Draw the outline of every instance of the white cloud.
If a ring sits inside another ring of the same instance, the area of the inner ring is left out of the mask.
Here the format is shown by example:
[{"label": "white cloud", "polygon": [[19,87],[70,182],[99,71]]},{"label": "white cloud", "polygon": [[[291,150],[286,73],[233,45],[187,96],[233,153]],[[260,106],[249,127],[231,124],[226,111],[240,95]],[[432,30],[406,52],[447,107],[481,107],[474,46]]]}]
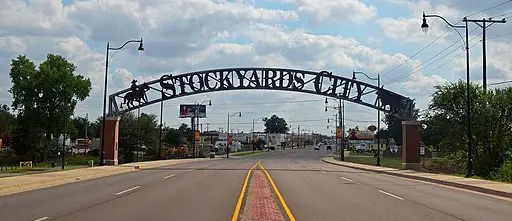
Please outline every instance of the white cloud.
[{"label": "white cloud", "polygon": [[377,8],[373,6],[365,4],[365,3],[359,0],[324,0],[320,1],[316,0],[292,0],[287,2],[295,2],[298,6],[298,11],[305,14],[313,21],[317,23],[332,22],[339,22],[348,21],[356,23],[363,23],[371,19],[375,16],[377,12]]},{"label": "white cloud", "polygon": [[[372,75],[388,70],[408,59],[405,54],[386,48],[386,44],[394,41],[403,42],[405,38],[418,34],[420,38],[433,38],[422,34],[420,29],[421,13],[412,18],[381,18],[379,22],[388,38],[379,37],[379,33],[370,33],[380,38],[355,38],[317,33],[313,31],[300,29],[301,25],[287,25],[293,21],[302,24],[304,16],[317,22],[348,20],[352,22],[369,20],[376,16],[377,8],[359,1],[352,0],[334,1],[314,1],[300,0],[294,1],[297,7],[296,11],[282,9],[256,8],[253,3],[242,1],[172,0],[141,0],[137,1],[105,0],[77,1],[64,7],[59,0],[32,1],[10,0],[0,2],[0,16],[8,18],[0,21],[0,66],[1,80],[8,79],[8,63],[19,54],[25,54],[37,62],[43,60],[47,53],[57,53],[63,55],[77,65],[77,72],[90,78],[94,84],[90,97],[78,106],[76,114],[81,115],[87,112],[92,116],[98,116],[101,111],[105,58],[104,46],[107,41],[118,47],[127,40],[144,37],[145,54],[141,56],[136,55],[135,46],[131,45],[124,50],[117,53],[109,71],[109,94],[127,87],[134,78],[141,82],[156,79],[164,73],[182,73],[206,69],[247,66],[278,67],[313,70],[327,70],[349,78],[352,70],[364,71]],[[227,112],[243,111],[245,116],[232,122],[248,122],[254,117],[266,116],[274,112],[291,120],[333,118],[331,112],[324,112],[323,97],[296,93],[270,91],[238,91],[197,95],[165,102],[165,121],[176,125],[180,120],[173,114],[179,104],[212,99],[214,104],[208,111],[213,114],[204,122],[220,122],[223,128]],[[418,94],[444,80],[442,75],[428,75],[418,72],[404,78],[405,83],[390,84],[385,87],[400,93],[425,99]],[[347,102],[347,118],[357,121],[375,121],[373,110]],[[506,57],[493,57],[488,64],[501,67],[504,73],[511,70],[510,65],[503,65],[497,60],[506,60]],[[295,126],[300,125],[326,131],[325,121],[313,123],[290,123]],[[506,54],[507,46],[496,45],[488,48],[494,53]],[[422,62],[413,59],[402,67],[406,73]],[[4,92],[9,83],[1,83],[0,88],[0,100],[11,96]],[[431,31],[440,33],[445,30],[443,26],[432,21]],[[293,103],[278,103],[281,101],[318,99],[318,102]],[[238,105],[238,104],[258,101],[278,104],[252,105]],[[143,108],[147,112],[160,113],[158,105]],[[377,48],[364,45],[365,41],[380,42]],[[247,131],[251,125],[236,126]],[[366,123],[352,122],[349,126]],[[20,15],[15,21],[12,15]]]}]

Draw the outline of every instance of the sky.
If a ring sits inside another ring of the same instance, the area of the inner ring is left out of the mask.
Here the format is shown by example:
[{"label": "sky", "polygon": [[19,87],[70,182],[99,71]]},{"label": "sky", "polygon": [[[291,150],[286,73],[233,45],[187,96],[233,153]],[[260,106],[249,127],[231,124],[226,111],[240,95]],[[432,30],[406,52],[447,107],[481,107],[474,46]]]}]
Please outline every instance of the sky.
[{"label": "sky", "polygon": [[[462,24],[461,19],[466,16],[471,19],[494,18],[512,20],[512,1],[500,0],[364,0],[18,0],[17,0],[1,0],[0,6],[0,103],[11,104],[12,97],[8,90],[12,85],[9,77],[10,61],[22,53],[38,64],[50,53],[60,54],[77,66],[76,74],[84,75],[92,81],[92,90],[89,97],[77,105],[74,115],[94,119],[101,116],[106,44],[116,47],[129,40],[143,38],[145,51],[141,55],[137,51],[138,44],[129,44],[123,49],[111,54],[108,75],[108,95],[127,88],[133,79],[143,82],[158,79],[164,74],[180,74],[194,71],[233,67],[272,67],[331,72],[335,75],[351,78],[352,71],[361,71],[375,78],[379,73],[384,88],[414,99],[420,111],[427,109],[434,86],[466,79],[464,44],[457,32],[464,34],[464,29],[454,30],[439,19],[428,18],[429,30],[426,34],[421,29],[422,13],[441,15],[453,24]],[[208,93],[164,101],[163,120],[166,126],[176,127],[182,123],[189,123],[189,119],[178,118],[179,105],[212,100],[212,105],[207,107],[207,119],[200,119],[204,129],[227,129],[227,114],[241,111],[243,116],[230,117],[230,128],[236,131],[250,132],[253,120],[275,114],[286,119],[294,130],[300,129],[326,134],[333,133],[336,110],[330,108],[325,112],[324,96],[279,91],[247,90]],[[487,66],[489,83],[512,80],[512,23],[491,25],[487,30]],[[469,23],[471,79],[474,83],[482,84],[482,27]],[[345,123],[347,127],[377,125],[377,110],[345,101]],[[145,113],[153,113],[160,117],[160,106],[156,104],[140,109]],[[255,131],[264,129],[262,120],[256,120]],[[373,84],[370,80],[358,77],[358,80]],[[506,87],[512,84],[502,84],[488,87]],[[329,106],[337,105],[335,101],[329,99]]]}]

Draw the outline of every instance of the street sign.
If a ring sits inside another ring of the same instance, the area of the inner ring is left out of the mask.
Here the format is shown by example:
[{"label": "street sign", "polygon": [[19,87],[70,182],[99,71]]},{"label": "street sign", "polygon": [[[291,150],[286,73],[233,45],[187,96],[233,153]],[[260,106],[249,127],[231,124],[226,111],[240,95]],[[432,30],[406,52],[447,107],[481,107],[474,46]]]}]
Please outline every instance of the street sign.
[{"label": "street sign", "polygon": [[337,138],[342,138],[343,136],[343,131],[341,127],[337,127]]},{"label": "street sign", "polygon": [[233,136],[231,135],[229,135],[228,138],[228,142],[231,146],[233,140]]},{"label": "street sign", "polygon": [[179,117],[182,118],[189,118],[194,117],[197,112],[197,117],[202,118],[206,118],[206,105],[202,105],[186,104],[180,104],[180,108]]},{"label": "street sign", "polygon": [[372,132],[376,131],[377,129],[378,128],[374,125],[370,125],[369,127],[368,125],[368,130]]},{"label": "street sign", "polygon": [[195,139],[196,141],[200,141],[200,132],[201,131],[197,130],[195,132]]}]

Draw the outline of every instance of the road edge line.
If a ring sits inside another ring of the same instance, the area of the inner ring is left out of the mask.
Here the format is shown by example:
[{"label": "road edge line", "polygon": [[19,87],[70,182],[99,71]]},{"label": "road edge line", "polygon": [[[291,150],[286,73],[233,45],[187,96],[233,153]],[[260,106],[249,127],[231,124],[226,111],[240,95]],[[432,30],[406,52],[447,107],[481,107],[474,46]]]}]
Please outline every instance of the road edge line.
[{"label": "road edge line", "polygon": [[241,208],[245,194],[246,190],[250,175],[255,167],[258,165],[259,165],[260,161],[258,161],[253,167],[248,170],[250,171],[248,171],[242,187],[237,203],[231,219],[231,221],[237,221],[240,213]]},{"label": "road edge line", "polygon": [[296,220],[288,206],[274,182],[270,175],[267,171],[263,166],[260,161],[258,164],[259,166],[263,171],[266,175],[273,188],[277,195],[279,200],[285,211],[290,221],[296,221]]}]

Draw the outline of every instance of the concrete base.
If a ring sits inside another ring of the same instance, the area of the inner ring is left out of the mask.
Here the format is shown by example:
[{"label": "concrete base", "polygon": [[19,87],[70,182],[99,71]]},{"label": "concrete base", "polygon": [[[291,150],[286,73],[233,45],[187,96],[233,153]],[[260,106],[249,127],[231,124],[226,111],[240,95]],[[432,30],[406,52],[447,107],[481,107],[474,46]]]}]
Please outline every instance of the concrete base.
[{"label": "concrete base", "polygon": [[116,158],[115,160],[105,159],[104,161],[105,165],[118,165],[118,161]]},{"label": "concrete base", "polygon": [[419,163],[402,163],[402,169],[408,170],[412,170],[419,171],[421,170],[421,164]]}]

